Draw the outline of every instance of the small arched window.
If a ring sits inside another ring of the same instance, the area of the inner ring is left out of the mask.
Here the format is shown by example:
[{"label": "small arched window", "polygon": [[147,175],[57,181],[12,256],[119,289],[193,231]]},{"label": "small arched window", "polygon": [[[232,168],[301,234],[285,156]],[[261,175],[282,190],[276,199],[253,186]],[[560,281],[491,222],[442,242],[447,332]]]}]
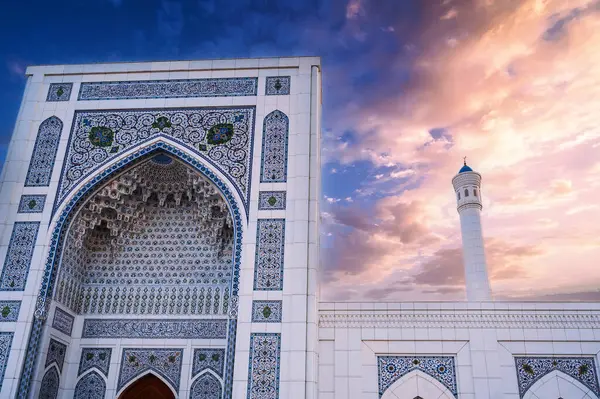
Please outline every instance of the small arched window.
[{"label": "small arched window", "polygon": [[468,198],[469,194],[468,189],[465,189],[464,193],[466,198],[467,196]]},{"label": "small arched window", "polygon": [[457,192],[457,197],[459,201],[461,198],[460,192]]},{"label": "small arched window", "polygon": [[474,196],[478,197],[477,196],[477,189],[476,188],[472,191],[474,192]]}]

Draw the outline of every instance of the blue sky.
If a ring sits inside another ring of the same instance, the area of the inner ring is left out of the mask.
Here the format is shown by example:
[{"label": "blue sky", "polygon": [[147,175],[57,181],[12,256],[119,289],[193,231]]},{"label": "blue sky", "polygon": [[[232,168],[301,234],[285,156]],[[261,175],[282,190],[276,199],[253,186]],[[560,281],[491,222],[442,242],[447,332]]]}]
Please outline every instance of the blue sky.
[{"label": "blue sky", "polygon": [[[324,299],[453,299],[463,297],[462,261],[457,216],[450,182],[465,154],[484,175],[484,227],[493,288],[499,297],[519,297],[534,294],[539,297],[584,298],[596,297],[600,274],[587,260],[600,256],[599,229],[588,222],[600,214],[593,201],[599,193],[585,183],[600,173],[600,164],[592,163],[594,145],[598,144],[594,104],[600,60],[595,54],[600,42],[596,27],[600,2],[589,0],[549,0],[543,4],[532,0],[438,0],[433,1],[391,0],[226,0],[69,0],[61,1],[5,2],[0,36],[0,164],[4,160],[25,84],[24,73],[26,65],[304,55],[321,55],[323,67],[323,275]],[[573,259],[580,271],[557,281],[553,276],[568,259]],[[523,195],[508,195],[508,187]],[[579,177],[557,178],[556,174]],[[581,104],[576,110],[567,104]],[[584,91],[578,83],[587,82]]]}]

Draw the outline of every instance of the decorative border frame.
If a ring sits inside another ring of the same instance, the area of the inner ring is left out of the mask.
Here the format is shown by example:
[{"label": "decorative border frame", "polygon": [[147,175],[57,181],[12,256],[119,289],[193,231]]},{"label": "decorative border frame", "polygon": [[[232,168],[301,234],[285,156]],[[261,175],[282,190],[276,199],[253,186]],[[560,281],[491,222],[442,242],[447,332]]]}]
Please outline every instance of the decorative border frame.
[{"label": "decorative border frame", "polygon": [[[286,191],[259,191],[258,210],[286,210]],[[275,200],[270,202],[271,198]],[[273,205],[270,203],[273,202]]]},{"label": "decorative border frame", "polygon": [[[280,367],[281,345],[281,333],[251,333],[250,338],[249,360],[248,371],[248,376],[247,399],[279,399],[280,377]],[[253,362],[255,354],[255,339],[259,339],[261,337],[275,337],[277,342],[277,346],[275,349],[277,358],[276,359],[275,371],[276,378],[274,382],[275,386],[275,397],[270,397],[266,396],[259,398],[252,395],[252,386],[254,381],[253,376]]]},{"label": "decorative border frame", "polygon": [[[0,276],[0,291],[24,291],[26,286],[39,232],[40,222],[26,221],[22,222],[15,222],[12,231],[5,258],[3,264],[2,272]],[[10,284],[5,284],[4,280],[7,275],[10,262],[14,261],[14,257],[20,256],[25,259],[21,259],[21,264],[18,264],[22,278],[21,284],[17,284],[11,287]],[[18,229],[24,229],[30,227],[35,229],[31,241],[26,244],[29,246],[25,249],[12,247],[15,245],[19,245],[16,235],[19,234]]]},{"label": "decorative border frame", "polygon": [[[22,195],[19,203],[17,213],[42,213],[44,209],[46,200],[46,195],[45,194],[41,195]],[[35,202],[32,205],[31,201]]]},{"label": "decorative border frame", "polygon": [[[530,356],[515,356],[515,368],[516,372],[520,398],[523,398],[528,391],[532,387],[541,379],[548,374],[554,371],[558,371],[573,378],[591,391],[597,396],[600,396],[600,388],[594,356],[583,357],[556,356],[552,357]],[[522,374],[528,374],[532,378],[527,381]],[[587,382],[583,377],[587,372],[589,377]],[[533,366],[529,365],[534,362],[538,363]]]},{"label": "decorative border frame", "polygon": [[[249,206],[252,183],[252,176],[254,149],[254,143],[256,119],[256,106],[209,106],[203,107],[151,108],[122,109],[112,110],[108,109],[96,110],[77,110],[73,115],[73,121],[74,123],[79,112],[102,112],[153,111],[158,112],[165,109],[171,111],[197,109],[238,109],[242,108],[254,110],[254,122],[248,131],[250,143],[249,147],[248,184],[245,196],[233,179],[229,177],[229,174],[207,157],[200,151],[176,138],[171,136],[160,133],[134,144],[127,149],[104,160],[104,161],[88,171],[85,175],[81,177],[78,183],[63,193],[57,193],[54,202],[52,214],[52,218],[59,207],[80,184],[99,170],[109,165],[125,153],[141,148],[154,140],[165,140],[165,144],[173,148],[179,153],[184,154],[180,150],[167,143],[169,141],[181,146],[204,162],[221,173],[239,195],[246,215],[246,220],[249,220]],[[61,167],[60,177],[57,190],[61,190],[67,162],[66,159],[69,153],[77,124],[72,123],[65,154],[65,160]],[[180,159],[191,166],[192,161],[201,166],[193,166],[203,174],[212,173],[217,181],[222,180],[212,172],[204,165],[186,154],[186,159]],[[287,169],[287,139],[286,141],[286,171]],[[222,184],[229,194],[231,194],[226,185]],[[288,120],[288,136],[289,134],[289,118]],[[217,187],[222,188],[213,181]],[[88,187],[89,183],[83,187]]]},{"label": "decorative border frame", "polygon": [[3,384],[5,374],[12,345],[14,334],[13,332],[0,332],[0,343],[7,345],[4,348],[0,347],[0,349],[4,349],[0,353],[0,391]]},{"label": "decorative border frame", "polygon": [[[129,338],[152,339],[165,339],[169,338],[184,339],[225,339],[227,334],[227,319],[195,319],[191,320],[187,319],[85,319],[83,325],[81,338]],[[222,330],[222,335],[216,334],[208,327],[212,327],[212,330]],[[92,331],[96,328],[101,331]]]},{"label": "decorative border frame", "polygon": [[21,305],[21,301],[17,300],[8,300],[4,301],[0,301],[0,322],[14,322],[18,320]]},{"label": "decorative border frame", "polygon": [[[226,97],[253,96],[257,96],[258,81],[258,77],[235,77],[231,78],[207,78],[195,79],[161,80],[131,81],[115,81],[85,82],[81,83],[77,101],[107,100],[132,99],[148,99],[171,98],[188,98],[211,97]],[[200,84],[206,82],[216,84],[232,82],[235,81],[254,81],[253,91],[247,93],[239,92],[228,92],[220,94],[205,94],[199,93],[195,95],[189,93],[175,94],[167,94],[159,96],[143,95],[116,95],[108,97],[86,96],[85,91],[87,87],[94,86],[113,86],[120,85],[139,86],[148,85],[146,86],[165,84],[178,84],[182,85],[189,84]]]},{"label": "decorative border frame", "polygon": [[[114,162],[80,188],[65,205],[58,217],[54,218],[56,224],[52,231],[49,248],[40,290],[36,304],[36,309],[25,355],[23,368],[20,378],[17,393],[17,398],[24,399],[28,396],[32,377],[38,355],[40,343],[44,322],[47,316],[49,301],[57,275],[58,263],[68,228],[80,205],[102,185],[128,168],[151,157],[160,151],[164,151],[174,156],[202,173],[212,181],[222,193],[228,204],[232,215],[234,230],[234,235],[232,293],[229,315],[230,330],[228,336],[228,354],[231,349],[235,354],[235,332],[238,307],[239,276],[240,272],[242,241],[242,221],[237,203],[227,185],[213,172],[199,160],[194,158],[189,154],[164,141],[159,141],[145,147],[139,145],[136,151],[120,160]],[[226,386],[231,387],[232,374],[226,376]],[[233,357],[230,364],[233,372]],[[235,331],[231,335],[231,326]]]},{"label": "decorative border frame", "polygon": [[[434,356],[430,355],[422,356],[418,355],[416,356],[377,356],[378,386],[378,390],[379,398],[381,398],[388,388],[400,379],[414,371],[420,371],[430,376],[436,380],[446,388],[458,399],[458,391],[456,375],[456,364],[454,356]],[[391,364],[395,361],[403,363],[404,369],[399,370],[396,364]],[[382,374],[384,371],[391,375],[388,381],[384,381],[386,376]],[[435,373],[431,371],[432,362],[436,362]],[[445,382],[443,376],[449,373]],[[423,365],[424,362],[429,364]]]},{"label": "decorative border frame", "polygon": [[[282,321],[282,300],[253,300],[252,303],[252,322],[275,323]],[[268,311],[269,316],[265,316],[265,310],[268,306],[269,310]]]}]

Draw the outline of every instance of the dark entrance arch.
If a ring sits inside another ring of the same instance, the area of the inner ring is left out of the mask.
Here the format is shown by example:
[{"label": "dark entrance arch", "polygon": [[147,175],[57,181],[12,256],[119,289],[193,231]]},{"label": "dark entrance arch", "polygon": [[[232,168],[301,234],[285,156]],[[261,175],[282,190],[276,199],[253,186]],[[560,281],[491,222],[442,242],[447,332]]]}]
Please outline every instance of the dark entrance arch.
[{"label": "dark entrance arch", "polygon": [[170,388],[159,378],[152,374],[147,374],[133,383],[124,391],[119,395],[118,399],[175,399],[175,396]]}]

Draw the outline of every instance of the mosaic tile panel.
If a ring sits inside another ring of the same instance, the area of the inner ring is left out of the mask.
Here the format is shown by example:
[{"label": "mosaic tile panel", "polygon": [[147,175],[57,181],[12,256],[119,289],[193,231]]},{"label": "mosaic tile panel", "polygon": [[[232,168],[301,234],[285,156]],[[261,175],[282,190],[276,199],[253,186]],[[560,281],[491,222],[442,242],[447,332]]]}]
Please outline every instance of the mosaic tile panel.
[{"label": "mosaic tile panel", "polygon": [[266,84],[265,95],[290,95],[290,90],[291,76],[276,76],[274,77],[266,77]]},{"label": "mosaic tile panel", "polygon": [[255,107],[231,107],[205,108],[113,110],[107,111],[75,111],[72,129],[59,185],[59,192],[55,207],[59,205],[74,187],[96,169],[126,151],[157,136],[165,136],[183,145],[224,174],[242,198],[247,209],[250,191],[252,150],[253,146]]},{"label": "mosaic tile panel", "polygon": [[218,376],[223,377],[224,364],[225,358],[225,349],[219,348],[220,349],[208,348],[199,348],[194,350],[192,372],[192,378],[207,368],[215,372]]},{"label": "mosaic tile panel", "polygon": [[95,368],[102,372],[106,376],[108,377],[108,375],[112,350],[111,348],[82,348],[82,352],[78,372],[78,376],[82,374],[91,368]]},{"label": "mosaic tile panel", "polygon": [[149,370],[155,372],[170,382],[176,391],[179,391],[183,353],[183,349],[146,349],[124,348],[122,356],[117,388],[118,391],[129,383],[133,379]]},{"label": "mosaic tile panel", "polygon": [[96,372],[92,371],[79,380],[76,385],[74,393],[73,399],[104,399],[106,390],[106,384],[103,378]]},{"label": "mosaic tile panel", "polygon": [[[143,223],[143,231],[122,233],[117,250],[112,244],[112,236],[89,231],[85,239],[85,249],[78,246],[75,239],[70,239],[62,260],[55,295],[56,300],[78,314],[129,314],[152,315],[166,314],[215,315],[227,315],[231,294],[231,282],[233,275],[233,239],[230,237],[217,244],[214,233],[217,229],[209,225],[210,231],[200,228],[201,221],[197,204],[184,199],[178,208],[167,205],[160,207],[137,202],[135,198],[123,196],[123,201],[136,207],[136,223]],[[74,223],[87,220],[83,210]],[[181,247],[182,239],[186,243],[183,252]],[[90,211],[93,218],[95,212]]]},{"label": "mosaic tile panel", "polygon": [[591,390],[595,395],[600,397],[600,390],[594,357],[515,357],[515,361],[517,373],[520,397],[522,398],[525,394],[536,382],[549,373],[553,371],[559,371],[573,378]]},{"label": "mosaic tile panel", "polygon": [[40,224],[39,222],[15,222],[9,243],[0,280],[0,290],[7,291],[19,291],[24,290],[26,283],[33,254],[36,240]]},{"label": "mosaic tile panel", "polygon": [[183,319],[175,320],[111,319],[85,319],[83,327],[82,338],[150,338],[154,339],[177,338],[218,339],[226,338],[227,320],[223,319],[219,320],[187,320]]},{"label": "mosaic tile panel", "polygon": [[232,399],[233,372],[235,361],[236,342],[237,326],[237,319],[230,319],[228,324],[227,345],[227,350],[225,366],[225,374],[224,379],[225,383],[224,396],[225,399]]},{"label": "mosaic tile panel", "polygon": [[259,201],[258,210],[286,210],[286,191],[260,191],[259,194]]},{"label": "mosaic tile panel", "polygon": [[55,362],[61,372],[62,370],[66,354],[67,347],[68,346],[64,344],[53,339],[50,339],[48,350],[46,357],[45,368]]},{"label": "mosaic tile panel", "polygon": [[63,126],[63,122],[58,118],[53,116],[41,122],[38,132],[27,174],[25,182],[25,187],[42,187],[49,186],[50,181],[60,140],[61,133]]},{"label": "mosaic tile panel", "polygon": [[257,222],[257,243],[255,261],[254,286],[255,290],[283,290],[283,272],[285,233],[285,219],[259,219]]},{"label": "mosaic tile panel", "polygon": [[250,352],[248,384],[247,399],[279,399],[280,353],[281,335],[277,333],[252,333],[250,339]]},{"label": "mosaic tile panel", "polygon": [[220,399],[222,396],[222,391],[221,384],[218,379],[209,373],[205,373],[193,382],[190,392],[190,399]]},{"label": "mosaic tile panel", "polygon": [[41,399],[56,399],[58,394],[60,383],[59,373],[56,367],[53,366],[49,369],[45,373],[41,382],[40,391],[38,398]]},{"label": "mosaic tile panel", "polygon": [[458,397],[455,367],[455,361],[453,357],[449,356],[378,356],[378,374],[379,396],[380,398],[390,386],[400,378],[413,371],[418,370],[427,374],[434,378],[450,390],[455,397]]},{"label": "mosaic tile panel", "polygon": [[0,388],[1,390],[4,379],[4,377],[6,370],[10,351],[14,334],[13,332],[0,332]]},{"label": "mosaic tile panel", "polygon": [[288,137],[289,129],[289,121],[287,116],[279,110],[275,110],[265,117],[263,127],[262,150],[261,175],[260,181],[265,183],[274,182],[286,182],[287,178]]},{"label": "mosaic tile panel", "polygon": [[33,371],[36,364],[39,351],[42,329],[43,331],[44,322],[40,319],[34,316],[31,333],[29,338],[25,355],[23,369],[19,382],[17,394],[17,399],[24,399],[29,398],[29,393]]},{"label": "mosaic tile panel", "polygon": [[47,96],[46,101],[53,102],[65,101],[69,101],[72,90],[73,83],[53,83],[49,85],[49,90]]},{"label": "mosaic tile panel", "polygon": [[78,100],[104,100],[127,99],[172,98],[197,97],[251,96],[256,96],[258,79],[254,77],[237,77],[235,78],[217,78],[195,79],[138,81],[85,82],[81,84]]},{"label": "mosaic tile panel", "polygon": [[73,326],[75,317],[70,314],[57,307],[55,310],[54,317],[52,323],[52,327],[57,330],[69,336],[71,336]]},{"label": "mosaic tile panel", "polygon": [[282,322],[282,301],[271,300],[269,301],[252,301],[252,322]]},{"label": "mosaic tile panel", "polygon": [[18,209],[18,213],[42,213],[45,205],[46,195],[22,195],[19,204]]},{"label": "mosaic tile panel", "polygon": [[0,301],[0,322],[12,322],[17,321],[20,309],[21,303],[20,301]]}]

